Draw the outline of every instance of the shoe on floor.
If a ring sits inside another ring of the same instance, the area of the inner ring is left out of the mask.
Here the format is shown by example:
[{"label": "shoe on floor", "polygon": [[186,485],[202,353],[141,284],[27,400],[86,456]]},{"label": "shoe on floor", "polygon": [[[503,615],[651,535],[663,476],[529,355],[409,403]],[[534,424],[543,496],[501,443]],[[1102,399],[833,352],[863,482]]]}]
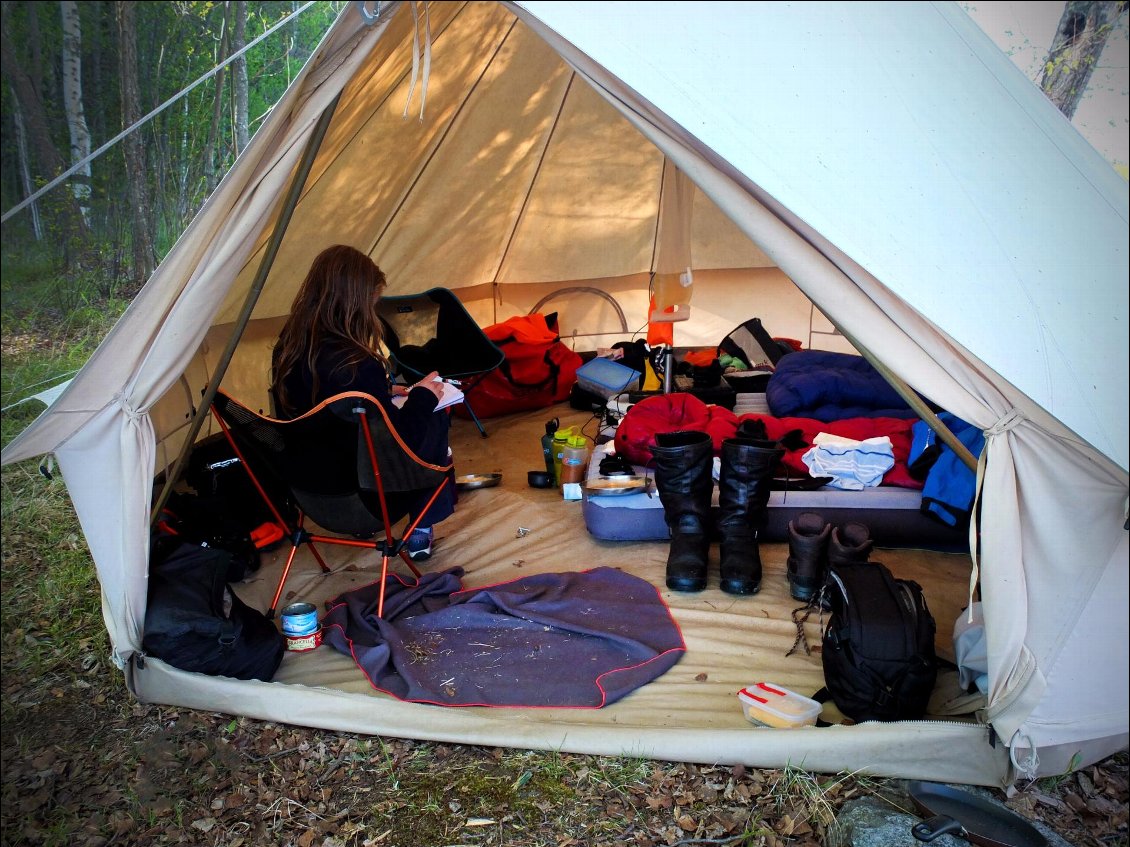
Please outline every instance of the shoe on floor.
[{"label": "shoe on floor", "polygon": [[433,531],[432,527],[422,528],[417,527],[409,536],[406,547],[410,557],[414,561],[423,561],[430,558],[433,538]]}]

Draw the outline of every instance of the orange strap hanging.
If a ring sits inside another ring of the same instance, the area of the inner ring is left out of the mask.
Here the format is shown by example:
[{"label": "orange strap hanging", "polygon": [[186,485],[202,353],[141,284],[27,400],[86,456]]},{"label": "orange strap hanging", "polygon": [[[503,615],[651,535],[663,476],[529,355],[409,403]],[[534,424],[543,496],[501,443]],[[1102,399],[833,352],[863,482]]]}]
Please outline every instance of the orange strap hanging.
[{"label": "orange strap hanging", "polygon": [[[662,344],[673,346],[674,323],[670,322],[649,322],[647,336],[646,340],[649,346],[656,346]],[[652,314],[656,308],[656,304],[654,296],[650,299],[649,308],[649,314]]]}]

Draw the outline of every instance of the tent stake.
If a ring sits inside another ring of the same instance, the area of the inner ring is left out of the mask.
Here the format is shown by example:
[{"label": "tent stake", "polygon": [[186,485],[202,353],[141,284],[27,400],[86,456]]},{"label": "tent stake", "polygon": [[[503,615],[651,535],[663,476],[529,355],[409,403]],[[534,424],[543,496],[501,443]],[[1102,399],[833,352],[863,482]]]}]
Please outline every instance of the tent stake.
[{"label": "tent stake", "polygon": [[854,337],[845,331],[833,321],[830,320],[838,333],[844,336],[867,361],[871,363],[882,376],[919,416],[960,459],[976,474],[978,465],[978,460],[935,413],[930,409],[923,399]]},{"label": "tent stake", "polygon": [[323,111],[311,135],[286,194],[267,248],[227,344],[206,387],[199,406],[195,411],[187,436],[151,512],[150,524],[155,524],[194,446],[195,439],[210,411],[211,404],[247,325],[274,262],[283,239],[341,96],[339,92]]}]

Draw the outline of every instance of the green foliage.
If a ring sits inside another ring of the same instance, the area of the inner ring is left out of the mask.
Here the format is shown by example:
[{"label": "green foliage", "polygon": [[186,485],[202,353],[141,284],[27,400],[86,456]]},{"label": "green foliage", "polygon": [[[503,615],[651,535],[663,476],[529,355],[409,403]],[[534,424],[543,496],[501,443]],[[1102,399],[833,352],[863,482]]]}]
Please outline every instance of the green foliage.
[{"label": "green foliage", "polygon": [[53,679],[79,677],[108,658],[109,646],[102,621],[99,595],[92,561],[61,476],[57,474],[48,480],[33,461],[4,467],[2,492],[3,580],[0,602],[5,628],[5,677],[11,669],[27,675],[30,685],[44,685]]},{"label": "green foliage", "polygon": [[[192,219],[220,177],[230,168],[236,157],[233,94],[234,65],[177,97],[212,71],[222,59],[221,44],[227,4],[204,0],[136,4],[136,44],[142,111],[146,113],[171,100],[175,101],[137,130],[142,136],[160,258]],[[62,238],[48,230],[40,246],[57,266],[78,266],[103,275],[96,287],[103,297],[117,294],[129,277],[131,213],[121,142],[91,162],[92,200],[89,241],[65,251]],[[248,75],[248,125],[252,136],[345,6],[345,1],[318,2],[244,53]],[[61,86],[61,24],[57,8],[32,2],[5,2],[4,29],[15,49],[18,68],[35,82],[53,146],[66,158],[70,145]],[[123,131],[119,63],[120,46],[114,3],[81,3],[83,108],[94,150]],[[2,140],[0,147],[0,195],[5,212],[28,194],[22,182],[12,85],[0,85]],[[298,3],[248,2],[245,41],[249,44],[302,7]],[[10,251],[36,240],[29,208],[4,223],[3,242],[6,287]],[[207,156],[218,80],[222,80],[220,114],[212,155]],[[71,186],[64,182],[38,201],[42,213],[56,196],[62,198]],[[33,152],[31,166],[37,188],[56,176],[41,172]],[[65,300],[68,292],[58,291],[55,298]],[[49,213],[40,217],[49,226]]]},{"label": "green foliage", "polygon": [[[2,255],[3,407],[3,443],[7,444],[43,409],[36,401],[14,404],[67,378],[80,368],[136,294],[130,275],[132,219],[120,143],[92,162],[91,231],[82,244],[70,244],[55,226],[54,208],[67,197],[68,184],[59,185],[38,201],[43,239],[37,240],[29,208],[5,223],[0,244]],[[194,88],[141,128],[154,200],[155,247],[159,259],[171,248],[211,191],[203,156],[211,127],[217,76]],[[148,111],[173,98],[214,69],[219,62],[225,3],[200,1],[137,4],[137,49],[143,110]],[[344,5],[342,1],[318,3],[248,51],[249,129],[252,135],[308,59]],[[28,2],[5,3],[4,30],[15,48],[21,68],[37,85],[53,144],[64,154],[70,146],[62,102],[60,72],[62,35],[58,10]],[[94,149],[122,131],[118,58],[119,38],[113,3],[81,4],[84,110]],[[24,198],[11,85],[1,85],[3,135],[0,144],[0,197],[6,210]],[[230,65],[223,77],[221,116],[212,163],[213,181],[229,170],[236,156],[231,104],[233,71]],[[247,45],[300,8],[289,2],[249,2],[245,35]],[[34,173],[37,188],[54,175]]]},{"label": "green foliage", "polygon": [[6,445],[42,411],[43,407],[38,401],[19,402],[32,395],[55,385],[74,374],[86,361],[128,305],[126,298],[102,290],[107,276],[92,272],[68,276],[60,275],[47,251],[33,246],[5,256],[2,279],[2,308],[0,315],[3,343],[2,367],[0,373],[3,412],[1,441]]}]

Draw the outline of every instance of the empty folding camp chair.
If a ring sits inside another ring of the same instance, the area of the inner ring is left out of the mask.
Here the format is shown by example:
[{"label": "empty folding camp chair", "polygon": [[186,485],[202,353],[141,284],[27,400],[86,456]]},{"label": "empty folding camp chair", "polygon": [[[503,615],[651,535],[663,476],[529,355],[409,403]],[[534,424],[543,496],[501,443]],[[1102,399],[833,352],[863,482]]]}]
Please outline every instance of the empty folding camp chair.
[{"label": "empty folding camp chair", "polygon": [[[389,496],[399,492],[432,491],[425,513],[452,478],[452,464],[434,465],[423,461],[407,448],[378,401],[362,392],[346,392],[327,399],[306,414],[291,420],[272,419],[249,409],[222,392],[217,392],[211,408],[225,435],[275,519],[287,529],[291,549],[266,616],[272,619],[298,548],[306,544],[324,572],[330,571],[315,545],[325,543],[371,549],[382,555],[378,616],[383,615],[384,587],[390,557],[400,556],[417,578],[421,575],[408,554],[405,541],[419,522],[419,516],[396,538],[392,526],[404,515],[390,509]],[[272,502],[263,481],[271,476],[284,485],[298,510],[298,520],[288,523],[279,504]],[[345,537],[313,534],[303,525],[307,517],[322,529]],[[373,537],[383,531],[384,540]]]},{"label": "empty folding camp chair", "polygon": [[484,438],[486,432],[473,410],[471,393],[477,381],[504,362],[504,352],[488,338],[453,292],[444,288],[433,288],[422,293],[408,295],[382,296],[379,306],[385,332],[385,342],[394,371],[411,384],[434,370],[444,378],[459,380],[464,394],[464,407]]}]

